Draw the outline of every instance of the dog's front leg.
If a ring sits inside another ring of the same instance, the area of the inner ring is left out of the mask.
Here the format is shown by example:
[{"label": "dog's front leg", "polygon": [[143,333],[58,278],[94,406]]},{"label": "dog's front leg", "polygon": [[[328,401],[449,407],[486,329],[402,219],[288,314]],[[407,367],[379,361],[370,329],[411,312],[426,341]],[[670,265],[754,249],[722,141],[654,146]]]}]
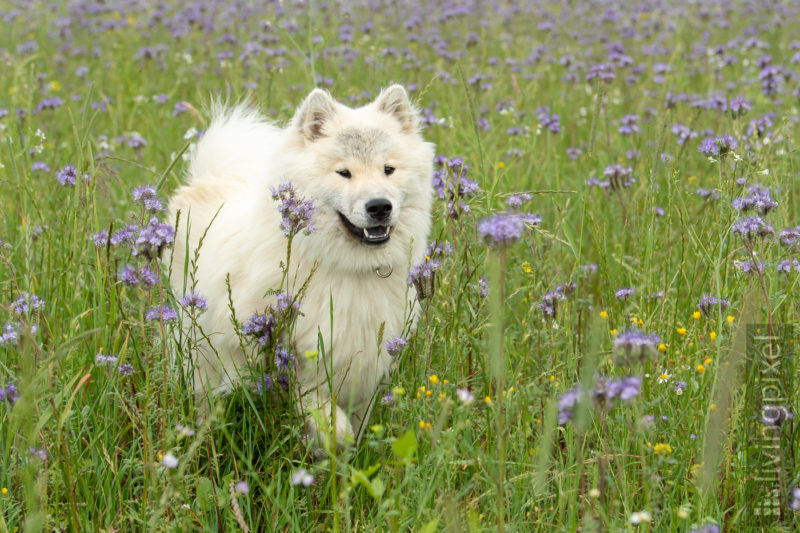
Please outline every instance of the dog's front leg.
[{"label": "dog's front leg", "polygon": [[305,426],[307,434],[313,441],[317,449],[327,449],[326,445],[333,436],[337,444],[354,443],[354,436],[353,427],[345,411],[328,397],[314,390],[302,398],[302,405],[298,407],[304,411],[306,421]]}]

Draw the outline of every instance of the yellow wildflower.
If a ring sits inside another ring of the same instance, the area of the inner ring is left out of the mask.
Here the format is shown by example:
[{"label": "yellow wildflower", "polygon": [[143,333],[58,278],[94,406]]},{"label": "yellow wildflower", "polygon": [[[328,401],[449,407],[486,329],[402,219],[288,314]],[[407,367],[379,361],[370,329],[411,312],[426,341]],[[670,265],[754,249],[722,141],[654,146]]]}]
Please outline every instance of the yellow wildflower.
[{"label": "yellow wildflower", "polygon": [[654,452],[659,455],[668,455],[672,453],[672,449],[670,445],[666,443],[657,443],[653,448]]}]

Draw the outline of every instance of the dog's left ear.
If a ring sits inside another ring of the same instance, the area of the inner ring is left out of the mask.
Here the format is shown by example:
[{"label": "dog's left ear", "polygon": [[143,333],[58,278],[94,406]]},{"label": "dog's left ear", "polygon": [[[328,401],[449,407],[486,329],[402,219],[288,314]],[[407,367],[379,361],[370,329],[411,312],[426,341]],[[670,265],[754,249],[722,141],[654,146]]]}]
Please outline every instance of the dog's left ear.
[{"label": "dog's left ear", "polygon": [[401,124],[404,132],[409,133],[416,133],[418,130],[418,115],[416,110],[411,103],[405,90],[401,85],[395,84],[382,91],[376,100],[375,104],[379,110],[392,116],[398,120]]}]

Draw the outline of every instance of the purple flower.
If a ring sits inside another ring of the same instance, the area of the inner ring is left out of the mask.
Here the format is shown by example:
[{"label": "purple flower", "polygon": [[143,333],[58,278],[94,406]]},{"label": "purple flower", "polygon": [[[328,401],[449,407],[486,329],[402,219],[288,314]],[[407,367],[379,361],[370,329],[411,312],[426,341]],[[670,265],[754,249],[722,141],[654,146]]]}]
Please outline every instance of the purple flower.
[{"label": "purple flower", "polygon": [[129,147],[135,150],[139,150],[147,145],[146,140],[137,133],[132,133],[128,139],[127,143]]},{"label": "purple flower", "polygon": [[769,188],[756,184],[747,188],[746,192],[746,196],[734,199],[732,205],[736,210],[744,212],[753,210],[762,215],[766,215],[769,211],[778,206],[778,202],[771,197],[771,192]]},{"label": "purple flower", "polygon": [[745,99],[744,95],[740,95],[730,100],[729,105],[729,109],[732,117],[735,118],[742,116],[752,109],[751,102]]},{"label": "purple flower", "polygon": [[718,308],[720,313],[723,313],[729,305],[729,301],[727,299],[705,294],[700,299],[697,305],[701,312],[706,316],[710,316],[711,312]]},{"label": "purple flower", "polygon": [[185,102],[181,101],[175,104],[173,110],[173,116],[177,116],[187,111],[188,111],[189,107],[187,106]]},{"label": "purple flower", "polygon": [[234,485],[234,492],[238,494],[247,494],[251,491],[250,490],[249,486],[246,481],[240,481]]},{"label": "purple flower", "polygon": [[621,124],[618,129],[619,133],[623,135],[629,135],[634,134],[640,132],[638,124],[639,119],[639,115],[630,114],[628,115],[624,115],[620,120]]},{"label": "purple flower", "polygon": [[678,380],[675,384],[673,389],[676,394],[681,395],[682,395],[687,385],[686,381]]},{"label": "purple flower", "polygon": [[473,394],[467,389],[461,388],[456,389],[456,395],[459,400],[462,404],[468,405],[472,403],[475,398]]},{"label": "purple flower", "polygon": [[274,381],[270,375],[264,374],[255,384],[256,388],[256,392],[258,396],[263,396],[265,392],[271,392],[274,388]]},{"label": "purple flower", "polygon": [[468,178],[469,165],[465,163],[464,159],[459,157],[450,159],[444,155],[439,155],[433,160],[437,167],[433,174],[433,186],[440,199],[448,200],[448,216],[452,218],[458,218],[461,212],[469,212],[471,208],[462,200],[466,197],[474,195],[479,189],[476,182]]},{"label": "purple flower", "polygon": [[763,272],[763,265],[759,262],[754,262],[750,259],[742,261],[735,261],[734,266],[744,273],[749,274],[755,273],[759,273],[759,274]]},{"label": "purple flower", "polygon": [[407,341],[401,337],[395,337],[387,342],[386,341],[385,347],[389,355],[393,357],[397,356],[407,344]]},{"label": "purple flower", "polygon": [[134,244],[133,255],[135,256],[140,254],[150,259],[157,257],[165,246],[169,246],[174,242],[175,230],[171,225],[159,222],[157,218],[153,217],[149,221],[147,226],[141,230]]},{"label": "purple flower", "polygon": [[614,341],[614,351],[618,358],[623,362],[630,362],[637,359],[643,359],[656,353],[658,343],[660,342],[660,337],[656,334],[647,334],[640,330],[636,329],[629,329],[619,334]]},{"label": "purple flower", "polygon": [[123,376],[129,376],[133,374],[134,372],[134,367],[128,363],[124,363],[124,364],[119,365],[117,369],[119,374]]},{"label": "purple flower", "polygon": [[690,533],[720,533],[720,529],[718,525],[709,523],[695,529],[690,530]]},{"label": "purple flower", "polygon": [[5,401],[12,405],[16,403],[20,396],[17,386],[10,382],[5,388],[0,387],[0,402]]},{"label": "purple flower", "polygon": [[119,275],[120,280],[126,285],[130,286],[134,286],[138,285],[139,281],[138,274],[137,270],[129,264],[124,267],[123,271]]},{"label": "purple flower", "polygon": [[392,391],[388,391],[381,399],[381,404],[386,405],[390,405],[393,403],[394,399],[394,394]]},{"label": "purple flower", "polygon": [[800,272],[800,261],[795,258],[782,260],[777,266],[777,271],[781,273],[789,274],[793,268],[796,272]]},{"label": "purple flower", "polygon": [[560,133],[561,129],[560,124],[560,117],[556,114],[551,114],[550,107],[543,106],[536,109],[535,112],[542,128],[546,128],[550,132],[555,134]]},{"label": "purple flower", "polygon": [[261,346],[266,346],[271,337],[276,326],[276,320],[272,313],[268,314],[255,314],[247,320],[241,332],[245,335],[251,335],[255,336]]},{"label": "purple flower", "polygon": [[558,414],[558,423],[562,425],[572,419],[575,407],[577,406],[583,396],[581,385],[577,385],[572,388],[559,395]]},{"label": "purple flower", "polygon": [[42,171],[46,172],[50,171],[50,167],[45,163],[40,161],[37,161],[32,163],[31,168],[32,171]]},{"label": "purple flower", "polygon": [[56,173],[56,177],[59,182],[62,186],[69,187],[73,187],[76,185],[77,175],[78,177],[77,169],[72,165],[68,165]]},{"label": "purple flower", "polygon": [[280,184],[278,189],[273,189],[272,194],[273,199],[279,202],[278,210],[281,214],[282,219],[280,225],[285,235],[288,237],[298,234],[303,229],[305,235],[311,234],[315,229],[312,224],[312,217],[315,207],[313,199],[307,199],[299,198],[291,183],[287,181]]},{"label": "purple flower", "polygon": [[480,221],[477,228],[479,234],[483,240],[493,247],[504,247],[512,244],[521,238],[526,227],[526,224],[533,225],[540,223],[541,219],[538,215],[521,215],[509,212],[494,215]]},{"label": "purple flower", "polygon": [[518,208],[524,203],[531,200],[532,196],[526,193],[520,193],[509,196],[506,200],[507,205],[512,208]]},{"label": "purple flower", "polygon": [[207,299],[197,292],[193,291],[183,295],[179,302],[182,307],[197,310],[201,312],[207,310]]},{"label": "purple flower", "polygon": [[107,245],[109,241],[109,234],[108,230],[102,230],[94,234],[92,238],[95,245],[98,248],[102,247]]},{"label": "purple flower", "polygon": [[716,157],[723,156],[731,152],[737,148],[738,144],[735,138],[726,134],[725,136],[713,137],[706,137],[700,144],[699,151],[705,155],[711,157]]},{"label": "purple flower", "polygon": [[577,147],[568,147],[566,151],[569,158],[574,161],[578,159],[579,157],[583,152],[581,148]]},{"label": "purple flower", "polygon": [[599,405],[608,407],[616,397],[623,401],[629,401],[634,398],[639,394],[641,383],[641,378],[634,376],[618,379],[608,379],[600,377],[596,382],[594,390],[592,392],[592,397]]},{"label": "purple flower", "polygon": [[119,357],[112,355],[105,355],[101,353],[96,356],[95,361],[95,365],[108,368],[116,366]]},{"label": "purple flower", "polygon": [[794,227],[786,228],[780,231],[779,236],[779,240],[783,246],[790,248],[797,246],[798,242],[800,242],[800,226]]},{"label": "purple flower", "polygon": [[156,321],[160,320],[166,323],[176,321],[178,317],[177,312],[168,305],[163,305],[163,306],[151,308],[145,314],[145,320]]},{"label": "purple flower", "polygon": [[19,333],[16,328],[14,324],[10,323],[5,323],[0,332],[0,347],[5,347],[14,346],[18,343],[20,338]]},{"label": "purple flower", "polygon": [[700,197],[705,199],[712,200],[718,200],[720,197],[717,191],[712,189],[698,188],[696,192]]},{"label": "purple flower", "polygon": [[620,301],[625,301],[635,293],[635,288],[622,288],[615,291],[615,297]]},{"label": "purple flower", "polygon": [[785,421],[793,419],[793,413],[789,411],[786,407],[777,405],[762,405],[762,414],[761,421],[764,425],[777,427],[782,425]]},{"label": "purple flower", "polygon": [[135,202],[140,203],[144,206],[145,210],[151,213],[155,213],[163,210],[164,208],[162,202],[158,197],[155,187],[151,185],[144,185],[134,188],[132,193]]},{"label": "purple flower", "polygon": [[440,270],[442,266],[440,258],[453,252],[450,244],[446,242],[442,244],[437,241],[433,241],[429,245],[422,262],[411,267],[408,278],[408,284],[416,287],[420,301],[433,295],[435,273]]},{"label": "purple flower", "polygon": [[774,233],[773,227],[764,221],[761,217],[756,216],[737,220],[732,226],[732,232],[738,235],[746,242],[753,242],[756,238],[768,236]]},{"label": "purple flower", "polygon": [[10,308],[13,313],[17,315],[22,315],[39,309],[44,306],[44,301],[34,294],[22,293],[15,301],[11,303]]},{"label": "purple flower", "polygon": [[[608,185],[613,190],[620,190],[620,189],[629,187],[637,180],[631,176],[632,172],[632,168],[623,166],[617,163],[609,166],[604,171],[604,176],[608,178],[607,187]],[[604,183],[597,182],[600,186],[606,186]]]},{"label": "purple flower", "polygon": [[278,372],[282,372],[288,369],[293,368],[295,363],[295,359],[291,352],[280,344],[277,344],[275,351],[275,356],[274,360],[276,368]]},{"label": "purple flower", "polygon": [[129,224],[128,226],[117,231],[110,237],[110,245],[117,246],[124,243],[132,244],[134,242],[139,231],[139,227],[134,224]]}]

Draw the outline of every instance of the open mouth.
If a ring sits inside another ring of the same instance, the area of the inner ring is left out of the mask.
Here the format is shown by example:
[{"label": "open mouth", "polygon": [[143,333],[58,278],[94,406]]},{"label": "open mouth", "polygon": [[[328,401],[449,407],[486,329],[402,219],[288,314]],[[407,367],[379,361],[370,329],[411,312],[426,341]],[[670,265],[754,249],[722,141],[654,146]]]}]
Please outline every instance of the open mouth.
[{"label": "open mouth", "polygon": [[376,246],[387,243],[394,228],[393,226],[385,226],[379,225],[366,228],[360,228],[351,223],[343,214],[339,213],[339,215],[343,225],[351,235],[363,244],[370,246]]}]

